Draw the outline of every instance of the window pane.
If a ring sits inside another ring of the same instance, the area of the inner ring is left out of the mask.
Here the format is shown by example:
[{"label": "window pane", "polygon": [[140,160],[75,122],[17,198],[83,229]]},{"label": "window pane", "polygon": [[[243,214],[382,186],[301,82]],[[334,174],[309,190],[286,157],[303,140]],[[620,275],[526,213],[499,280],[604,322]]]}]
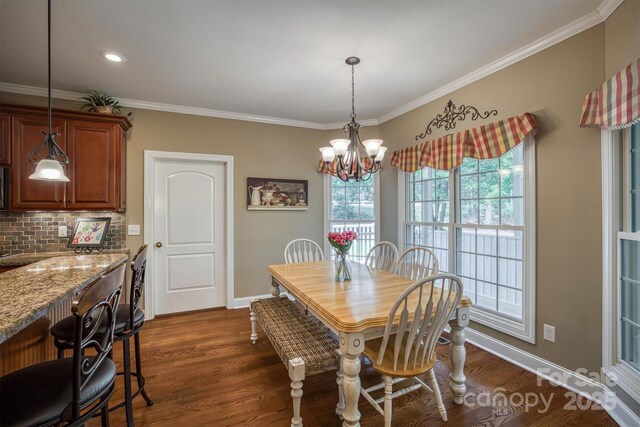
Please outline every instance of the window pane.
[{"label": "window pane", "polygon": [[474,200],[460,200],[461,216],[461,224],[478,224],[478,201]]},{"label": "window pane", "polygon": [[523,198],[508,198],[501,200],[501,224],[506,225],[524,225]]},{"label": "window pane", "polygon": [[330,224],[330,231],[337,232],[347,231],[351,230],[356,232],[358,236],[354,242],[349,252],[349,257],[357,262],[363,262],[368,252],[375,245],[375,222],[338,222]]},{"label": "window pane", "polygon": [[458,252],[456,262],[456,274],[463,277],[472,278],[476,278],[476,255],[466,253]]},{"label": "window pane", "polygon": [[477,262],[477,279],[493,283],[497,283],[497,258],[488,256],[477,255],[476,264]]},{"label": "window pane", "polygon": [[345,219],[346,217],[346,209],[344,204],[333,204],[332,207],[332,219],[335,220]]},{"label": "window pane", "polygon": [[480,224],[489,225],[499,224],[500,217],[499,214],[500,199],[483,199],[485,200],[480,200],[479,205]]},{"label": "window pane", "polygon": [[479,165],[479,170],[480,172],[485,171],[494,171],[498,169],[499,167],[499,160],[500,159],[496,158],[494,159],[480,160],[478,161]]},{"label": "window pane", "polygon": [[344,186],[333,186],[332,189],[332,200],[334,203],[345,203],[346,192]]},{"label": "window pane", "polygon": [[460,181],[460,188],[461,198],[466,199],[479,198],[478,191],[478,180],[477,175],[470,175],[468,176],[461,176]]},{"label": "window pane", "polygon": [[514,317],[520,319],[522,318],[522,291],[509,289],[501,287],[498,287],[498,311],[509,316]]},{"label": "window pane", "polygon": [[498,273],[498,284],[514,288],[522,289],[522,261],[499,258],[498,263],[499,268]]},{"label": "window pane", "polygon": [[460,228],[457,231],[457,237],[456,235],[457,243],[457,250],[460,251],[475,253],[476,251],[476,229]]},{"label": "window pane", "polygon": [[481,229],[477,231],[477,253],[482,254],[496,256],[497,254],[497,230],[491,230]]},{"label": "window pane", "polygon": [[498,172],[487,172],[479,175],[479,194],[480,198],[492,198],[499,197],[499,176]]},{"label": "window pane", "polygon": [[476,301],[476,305],[482,308],[486,308],[493,311],[497,311],[497,287],[495,284],[487,283],[480,281],[476,281],[477,290]]},{"label": "window pane", "polygon": [[468,158],[464,158],[462,163],[460,167],[460,172],[462,175],[469,174],[473,174],[477,172],[478,168],[478,160],[473,159],[466,157]]},{"label": "window pane", "polygon": [[523,231],[502,230],[498,230],[498,256],[515,259],[522,259],[522,255]]},{"label": "window pane", "polygon": [[449,198],[449,180],[440,178],[435,181],[436,182],[435,191],[435,199],[438,200],[448,200]]},{"label": "window pane", "polygon": [[500,189],[502,197],[519,196],[523,196],[523,187],[524,187],[522,170],[516,169],[501,169],[499,173],[500,177]]},{"label": "window pane", "polygon": [[629,240],[621,239],[621,272],[620,287],[621,291],[620,302],[620,333],[621,359],[640,372],[640,241]]}]

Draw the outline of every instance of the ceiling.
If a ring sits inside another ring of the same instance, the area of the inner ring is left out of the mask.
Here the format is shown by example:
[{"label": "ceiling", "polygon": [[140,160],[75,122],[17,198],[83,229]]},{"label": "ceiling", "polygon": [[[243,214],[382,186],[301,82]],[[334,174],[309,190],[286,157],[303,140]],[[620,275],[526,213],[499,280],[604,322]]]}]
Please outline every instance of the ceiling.
[{"label": "ceiling", "polygon": [[[347,121],[350,111],[350,69],[343,60],[354,54],[363,60],[355,69],[357,118],[373,122],[415,106],[426,95],[528,46],[545,46],[541,39],[566,36],[569,28],[580,31],[598,22],[593,19],[610,0],[448,0],[409,1],[215,0],[54,0],[52,8],[53,89],[82,93],[98,88],[125,100],[124,104],[138,106],[162,104],[200,109],[207,115],[239,113],[249,118],[281,120],[326,126]],[[0,83],[46,88],[46,0],[0,0]],[[126,56],[126,62],[118,64],[108,62],[98,54],[109,49]]]}]

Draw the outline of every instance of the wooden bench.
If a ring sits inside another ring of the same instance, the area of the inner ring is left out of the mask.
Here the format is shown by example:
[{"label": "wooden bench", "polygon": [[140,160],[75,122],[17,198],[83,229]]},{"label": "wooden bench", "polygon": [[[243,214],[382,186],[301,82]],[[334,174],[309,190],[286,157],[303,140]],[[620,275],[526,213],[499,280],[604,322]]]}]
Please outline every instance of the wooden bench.
[{"label": "wooden bench", "polygon": [[339,400],[336,411],[341,420],[344,409],[343,375],[340,365],[340,354],[337,343],[332,339],[324,328],[300,311],[293,302],[284,296],[271,298],[252,300],[250,304],[252,329],[251,340],[255,344],[258,337],[256,327],[259,323],[288,370],[292,388],[291,395],[293,399],[293,416],[291,422],[292,427],[302,427],[302,420],[300,416],[300,406],[302,394],[302,383],[306,376],[310,376],[337,369],[337,381],[339,392]]}]

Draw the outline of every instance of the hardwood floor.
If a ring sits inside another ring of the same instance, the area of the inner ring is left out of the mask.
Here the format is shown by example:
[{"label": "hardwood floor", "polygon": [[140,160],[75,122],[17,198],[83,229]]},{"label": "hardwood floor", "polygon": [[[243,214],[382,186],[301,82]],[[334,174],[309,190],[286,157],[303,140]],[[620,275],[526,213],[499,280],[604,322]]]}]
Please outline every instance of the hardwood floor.
[{"label": "hardwood floor", "polygon": [[[290,396],[290,381],[284,366],[261,330],[256,344],[252,345],[249,337],[251,332],[248,309],[229,310],[219,309],[156,318],[145,325],[141,332],[144,374],[147,380],[147,390],[155,405],[146,408],[143,398],[137,397],[134,402],[135,421],[137,426],[289,426],[292,413],[292,402]],[[441,388],[449,419],[447,423],[442,422],[430,393],[418,391],[394,400],[393,405],[393,426],[427,426],[437,425],[460,426],[616,426],[615,422],[600,408],[593,404],[589,410],[563,410],[571,400],[565,389],[553,386],[545,381],[538,387],[536,376],[467,343],[467,405],[453,405],[448,384],[449,361],[448,346],[438,346],[439,361],[436,368],[436,375]],[[304,383],[301,413],[305,426],[341,426],[334,412],[337,399],[335,376],[332,372],[308,378]],[[360,406],[362,426],[381,426],[384,419],[361,397]],[[364,362],[361,375],[363,385],[368,386],[379,382],[379,378],[368,362]],[[111,413],[111,426],[125,426],[124,408]],[[112,402],[117,404],[122,398],[123,384],[119,377]],[[115,355],[117,360],[121,360],[121,344],[116,344]],[[495,405],[485,405],[488,395],[495,400]],[[99,426],[99,419],[93,419],[87,426]],[[546,412],[540,396],[550,402]],[[591,403],[583,399],[579,403],[586,405]]]}]

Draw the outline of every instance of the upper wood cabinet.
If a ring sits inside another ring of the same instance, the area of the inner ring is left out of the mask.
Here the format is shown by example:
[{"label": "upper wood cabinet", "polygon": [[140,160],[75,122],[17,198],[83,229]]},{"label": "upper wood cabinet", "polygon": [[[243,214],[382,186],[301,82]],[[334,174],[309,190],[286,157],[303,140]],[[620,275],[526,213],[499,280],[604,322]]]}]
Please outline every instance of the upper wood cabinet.
[{"label": "upper wood cabinet", "polygon": [[11,119],[9,114],[0,113],[0,165],[9,165],[11,162]]},{"label": "upper wood cabinet", "polygon": [[[22,211],[27,210],[102,210],[125,211],[126,161],[126,132],[132,125],[126,117],[61,110],[53,110],[53,131],[57,133],[56,142],[66,153],[69,158],[69,164],[64,168],[71,182],[61,183],[29,180],[28,177],[35,171],[35,165],[29,163],[27,158],[30,151],[43,141],[47,126],[47,110],[42,108],[0,105],[0,114],[4,121],[10,119],[10,124],[7,138],[11,141],[10,179],[11,193],[10,210]],[[0,153],[0,165],[3,157]]]}]

